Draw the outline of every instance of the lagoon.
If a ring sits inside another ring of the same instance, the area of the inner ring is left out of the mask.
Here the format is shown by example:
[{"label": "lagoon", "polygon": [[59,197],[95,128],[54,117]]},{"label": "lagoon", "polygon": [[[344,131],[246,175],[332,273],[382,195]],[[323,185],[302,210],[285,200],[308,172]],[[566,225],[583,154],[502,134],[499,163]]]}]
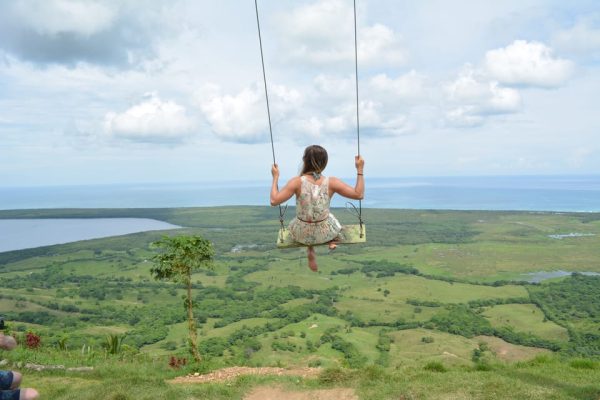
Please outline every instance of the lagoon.
[{"label": "lagoon", "polygon": [[92,219],[0,219],[0,252],[10,251],[71,242],[148,231],[179,229],[179,226],[156,220],[143,218],[96,218]]},{"label": "lagoon", "polygon": [[[521,274],[525,279],[522,280],[531,283],[539,283],[549,279],[560,278],[572,275],[575,272],[569,271],[559,270],[554,271],[541,271],[529,273]],[[584,271],[580,272],[576,272],[577,273],[588,276],[600,276],[600,273],[594,272],[589,272]]]}]

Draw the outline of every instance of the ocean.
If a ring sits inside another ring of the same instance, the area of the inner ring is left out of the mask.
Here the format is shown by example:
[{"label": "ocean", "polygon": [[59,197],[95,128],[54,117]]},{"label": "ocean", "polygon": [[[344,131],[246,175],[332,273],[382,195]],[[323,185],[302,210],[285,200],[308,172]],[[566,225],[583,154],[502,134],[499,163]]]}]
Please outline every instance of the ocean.
[{"label": "ocean", "polygon": [[[600,212],[600,175],[581,176],[502,176],[480,177],[423,177],[367,178],[365,198],[362,203],[363,207],[375,208],[427,209],[559,211]],[[106,185],[29,187],[0,187],[0,210],[51,208],[133,208],[194,207],[236,205],[269,205],[270,181],[246,181],[242,182],[156,183]],[[336,196],[332,200],[332,206],[344,206],[346,200]]]}]

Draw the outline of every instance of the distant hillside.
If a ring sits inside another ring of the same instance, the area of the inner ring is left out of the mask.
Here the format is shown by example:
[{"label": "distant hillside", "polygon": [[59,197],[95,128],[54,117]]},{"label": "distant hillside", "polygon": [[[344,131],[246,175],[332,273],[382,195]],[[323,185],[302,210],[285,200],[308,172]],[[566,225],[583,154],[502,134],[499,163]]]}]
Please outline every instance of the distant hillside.
[{"label": "distant hillside", "polygon": [[[531,273],[556,270],[600,272],[600,220],[595,214],[459,211],[365,210],[368,241],[365,245],[341,246],[332,256],[319,249],[319,274],[308,270],[303,249],[277,250],[274,243],[278,227],[275,210],[264,207],[219,207],[174,209],[0,211],[0,218],[43,218],[148,217],[188,227],[175,233],[198,233],[213,241],[217,250],[217,270],[194,275],[195,312],[201,329],[200,348],[212,366],[245,365],[348,367],[362,369],[375,365],[389,372],[439,363],[443,368],[465,368],[528,360],[553,353],[561,357],[600,358],[600,277],[576,275],[535,284],[527,283]],[[16,333],[32,329],[43,337],[43,349],[58,348],[61,341],[73,350],[88,346],[99,351],[108,334],[123,335],[130,352],[155,356],[186,355],[186,328],[181,286],[152,280],[149,272],[153,251],[148,245],[166,232],[149,232],[12,252],[0,253],[0,313],[6,316]],[[352,216],[343,210],[334,211],[344,223],[352,222]],[[593,236],[552,237],[573,232],[598,234]]]}]

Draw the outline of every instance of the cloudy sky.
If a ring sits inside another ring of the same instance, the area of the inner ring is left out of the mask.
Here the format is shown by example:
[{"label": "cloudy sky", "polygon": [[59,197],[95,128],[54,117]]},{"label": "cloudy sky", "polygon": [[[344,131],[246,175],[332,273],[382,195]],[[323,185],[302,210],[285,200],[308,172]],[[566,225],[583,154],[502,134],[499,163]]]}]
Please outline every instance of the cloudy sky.
[{"label": "cloudy sky", "polygon": [[[253,0],[200,1],[196,0],[17,0],[0,2],[0,186],[268,179],[271,153]],[[422,1],[358,0],[358,43],[360,92],[361,152],[366,160],[366,176],[565,174],[600,174],[600,9],[599,1],[502,0],[428,0]],[[352,177],[356,148],[352,0],[259,0],[259,4],[277,159],[285,179],[297,172],[303,147],[317,142],[330,152],[329,174]]]}]

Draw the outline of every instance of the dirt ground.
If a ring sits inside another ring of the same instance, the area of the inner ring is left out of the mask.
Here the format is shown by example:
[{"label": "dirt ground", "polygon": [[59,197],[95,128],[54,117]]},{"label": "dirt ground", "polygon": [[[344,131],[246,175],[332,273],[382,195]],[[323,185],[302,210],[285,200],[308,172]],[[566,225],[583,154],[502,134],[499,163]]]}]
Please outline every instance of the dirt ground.
[{"label": "dirt ground", "polygon": [[306,378],[317,377],[322,370],[319,368],[299,368],[289,369],[270,367],[261,367],[257,368],[245,367],[230,367],[211,372],[212,373],[201,375],[190,375],[179,377],[168,382],[173,383],[197,383],[220,382],[229,380],[244,375],[272,375],[281,376],[288,375]]},{"label": "dirt ground", "polygon": [[262,386],[264,387],[257,387],[244,397],[244,400],[319,400],[359,400],[353,389],[341,388],[303,391],[288,391],[278,387]]}]

